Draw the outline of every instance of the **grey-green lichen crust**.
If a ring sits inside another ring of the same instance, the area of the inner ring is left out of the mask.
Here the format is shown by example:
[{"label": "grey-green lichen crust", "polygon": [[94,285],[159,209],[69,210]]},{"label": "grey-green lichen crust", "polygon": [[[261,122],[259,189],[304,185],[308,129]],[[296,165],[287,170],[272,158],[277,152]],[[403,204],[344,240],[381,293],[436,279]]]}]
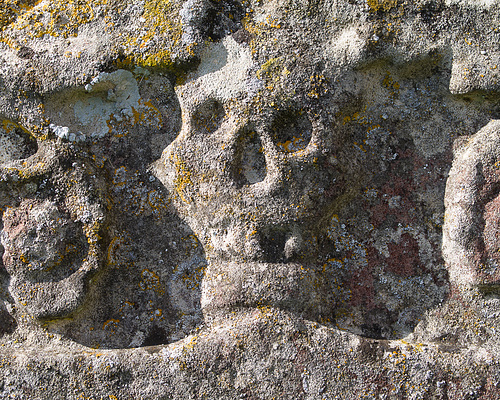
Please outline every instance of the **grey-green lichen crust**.
[{"label": "grey-green lichen crust", "polygon": [[5,0],[0,6],[0,252],[0,398],[43,399],[104,398],[115,399],[173,399],[498,398],[500,389],[500,285],[498,279],[498,141],[500,113],[500,2],[495,0],[321,0],[317,1],[227,0],[97,0]]}]

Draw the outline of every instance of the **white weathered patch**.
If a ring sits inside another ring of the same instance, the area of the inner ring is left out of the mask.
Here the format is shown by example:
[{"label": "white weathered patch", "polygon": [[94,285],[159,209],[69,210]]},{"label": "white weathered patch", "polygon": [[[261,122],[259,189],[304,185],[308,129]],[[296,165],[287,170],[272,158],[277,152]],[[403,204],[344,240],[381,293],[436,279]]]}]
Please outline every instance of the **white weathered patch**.
[{"label": "white weathered patch", "polygon": [[187,92],[193,94],[198,92],[202,93],[206,96],[214,97],[220,100],[227,100],[236,97],[241,94],[248,94],[255,86],[250,77],[250,71],[254,65],[252,59],[250,47],[238,44],[231,36],[225,38],[222,42],[218,42],[209,47],[202,53],[202,57],[200,65],[195,74],[191,77],[191,81],[181,88],[181,92]]},{"label": "white weathered patch", "polygon": [[[112,73],[101,73],[91,81],[92,82],[84,87],[90,93],[96,92],[96,96],[77,101],[74,107],[75,116],[81,124],[93,127],[91,136],[95,138],[103,138],[109,131],[108,120],[113,117],[118,121],[133,118],[133,107],[138,108],[140,96],[137,83],[132,73],[125,70],[119,70]],[[103,92],[106,92],[106,97],[102,96]]]},{"label": "white weathered patch", "polygon": [[367,46],[367,41],[360,36],[360,27],[352,27],[342,31],[339,36],[332,37],[331,41],[325,46],[324,53],[325,58],[339,62],[343,65],[352,65],[362,60],[365,54]]},{"label": "white weathered patch", "polygon": [[482,6],[488,8],[492,6],[493,5],[498,4],[498,0],[446,0],[445,3],[447,6],[455,4],[469,5],[476,6]]},{"label": "white weathered patch", "polygon": [[83,141],[85,140],[85,136],[80,132],[74,133],[75,132],[70,132],[69,127],[54,125],[56,124],[50,124],[49,127],[53,132],[56,136],[64,140],[67,140],[72,142]]},{"label": "white weathered patch", "polygon": [[85,86],[85,92],[80,89],[66,92],[48,100],[47,105],[48,115],[52,123],[48,126],[58,138],[74,142],[101,138],[112,132],[113,128],[110,122],[132,124],[136,123],[134,115],[145,107],[140,102],[140,95],[137,82],[132,73],[124,70],[118,70],[111,73],[101,73]]}]

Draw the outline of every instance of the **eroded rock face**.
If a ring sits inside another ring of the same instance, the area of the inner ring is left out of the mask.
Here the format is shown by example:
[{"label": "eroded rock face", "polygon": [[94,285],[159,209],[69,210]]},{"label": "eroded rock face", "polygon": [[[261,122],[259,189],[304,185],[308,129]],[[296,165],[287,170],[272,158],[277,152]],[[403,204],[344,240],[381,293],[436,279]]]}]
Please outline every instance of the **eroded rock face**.
[{"label": "eroded rock face", "polygon": [[[325,119],[309,110],[300,93],[279,107],[274,107],[258,95],[260,83],[251,73],[257,69],[248,46],[239,44],[230,36],[220,43],[208,48],[197,70],[177,91],[183,116],[183,126],[177,138],[166,149],[155,171],[172,192],[175,204],[204,246],[209,263],[203,282],[201,305],[204,310],[226,308],[232,305],[285,305],[297,311],[306,309],[308,313],[326,315],[330,310],[324,308],[326,288],[319,288],[321,278],[315,268],[318,236],[331,214],[334,204],[346,191],[335,187],[342,178],[330,152],[335,135]],[[226,65],[217,65],[224,56]]]},{"label": "eroded rock face", "polygon": [[498,234],[498,178],[500,119],[500,4],[496,1],[268,1],[8,1],[0,7],[0,205],[2,216],[0,242],[0,398],[207,398],[211,399],[260,398],[497,398],[500,384],[500,320]]},{"label": "eroded rock face", "polygon": [[76,158],[68,160],[70,156],[63,146],[56,148],[49,142],[43,142],[36,154],[21,162],[17,160],[2,165],[3,189],[8,200],[4,204],[2,241],[4,266],[10,277],[9,290],[20,309],[24,309],[36,318],[47,318],[68,316],[83,304],[90,278],[103,266],[102,233],[106,218],[103,204],[105,184],[97,179],[93,168]]},{"label": "eroded rock face", "polygon": [[498,175],[497,168],[499,157],[497,147],[499,142],[498,137],[500,133],[500,120],[492,120],[461,147],[449,175],[445,200],[446,209],[445,230],[443,245],[443,250],[450,265],[450,278],[463,286],[484,286],[492,289],[500,283],[500,269],[498,265]]}]

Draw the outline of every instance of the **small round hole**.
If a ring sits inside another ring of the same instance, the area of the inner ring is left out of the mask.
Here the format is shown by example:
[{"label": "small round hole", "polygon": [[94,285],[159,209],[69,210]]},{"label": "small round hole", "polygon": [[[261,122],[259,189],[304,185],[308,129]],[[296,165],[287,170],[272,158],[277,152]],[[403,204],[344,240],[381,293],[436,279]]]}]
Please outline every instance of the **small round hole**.
[{"label": "small round hole", "polygon": [[216,131],[219,127],[225,115],[224,107],[217,100],[209,99],[198,106],[198,107],[192,116],[192,121],[195,129],[200,132],[205,133],[212,133]]},{"label": "small round hole", "polygon": [[280,114],[275,118],[271,127],[271,131],[273,139],[277,147],[282,151],[286,153],[293,153],[305,149],[311,140],[312,134],[312,125],[307,116],[307,113],[302,110],[289,110]]}]

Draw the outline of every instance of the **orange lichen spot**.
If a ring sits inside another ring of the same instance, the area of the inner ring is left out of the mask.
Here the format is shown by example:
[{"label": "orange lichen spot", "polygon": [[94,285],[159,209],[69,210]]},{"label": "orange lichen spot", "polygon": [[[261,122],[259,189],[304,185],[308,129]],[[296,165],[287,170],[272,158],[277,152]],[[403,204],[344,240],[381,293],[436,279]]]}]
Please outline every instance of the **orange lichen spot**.
[{"label": "orange lichen spot", "polygon": [[292,139],[284,142],[283,143],[279,142],[277,143],[277,147],[283,151],[290,153],[302,150],[307,146],[307,141],[303,139],[305,138],[299,137],[293,137]]},{"label": "orange lichen spot", "polygon": [[143,126],[154,128],[161,128],[163,124],[162,117],[160,112],[151,102],[151,100],[144,101],[143,99],[139,99],[139,108],[138,110],[132,107],[133,117],[133,124],[139,124]]},{"label": "orange lichen spot", "polygon": [[160,294],[164,294],[165,290],[161,284],[159,276],[154,272],[147,269],[143,269],[141,276],[141,280],[138,285],[141,290],[152,290]]},{"label": "orange lichen spot", "polygon": [[367,0],[367,3],[370,8],[371,13],[372,12],[385,11],[385,12],[389,11],[396,6],[397,6],[397,0]]},{"label": "orange lichen spot", "polygon": [[360,144],[356,142],[353,142],[354,146],[358,147],[361,151],[366,153],[367,150],[364,148],[363,144]]},{"label": "orange lichen spot", "polygon": [[156,310],[151,310],[150,313],[151,314],[150,321],[159,320],[164,320],[163,313],[162,309],[154,309]]},{"label": "orange lichen spot", "polygon": [[107,255],[107,259],[108,265],[112,266],[116,266],[117,265],[119,256],[118,256],[120,249],[124,244],[125,246],[125,242],[124,238],[120,237],[114,237],[108,247]]},{"label": "orange lichen spot", "polygon": [[182,280],[186,286],[187,289],[196,289],[200,287],[202,279],[205,273],[206,267],[205,265],[201,265],[193,271],[191,270],[184,271],[184,272],[181,277]]},{"label": "orange lichen spot", "polygon": [[193,181],[191,179],[192,174],[185,161],[181,160],[178,156],[175,156],[174,164],[176,171],[176,177],[174,181],[174,187],[176,192],[183,202],[188,203],[192,202],[191,198],[186,194],[186,190],[188,187],[193,185]]},{"label": "orange lichen spot", "polygon": [[118,325],[120,321],[116,319],[110,319],[105,322],[104,323],[102,329],[109,332],[110,333],[114,334]]},{"label": "orange lichen spot", "polygon": [[124,166],[118,167],[120,168],[115,169],[113,179],[113,184],[117,186],[121,186],[125,184],[127,179],[127,168]]},{"label": "orange lichen spot", "polygon": [[281,28],[281,24],[280,24],[278,19],[276,18],[272,18],[271,16],[267,16],[266,20],[266,24],[270,27],[272,28],[279,29]]}]

